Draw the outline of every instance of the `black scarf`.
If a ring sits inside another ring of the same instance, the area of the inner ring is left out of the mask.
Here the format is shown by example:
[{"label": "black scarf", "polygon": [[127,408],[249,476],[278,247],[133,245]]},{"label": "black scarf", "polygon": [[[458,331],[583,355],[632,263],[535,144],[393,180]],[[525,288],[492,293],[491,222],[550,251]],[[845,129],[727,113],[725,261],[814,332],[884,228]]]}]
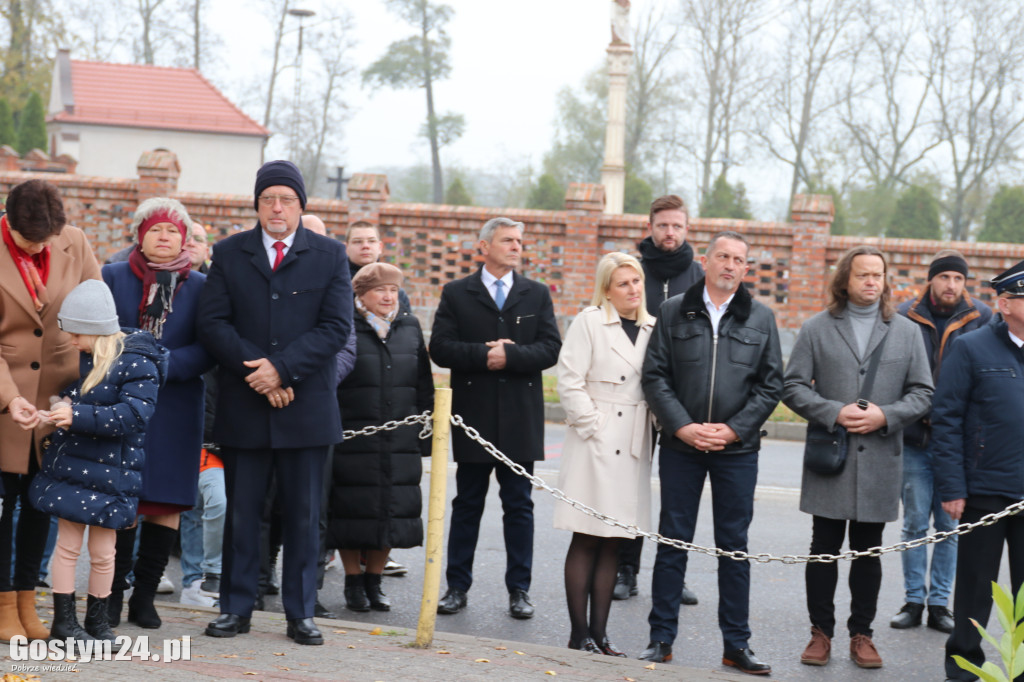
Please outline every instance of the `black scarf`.
[{"label": "black scarf", "polygon": [[646,271],[656,279],[662,281],[671,279],[688,269],[693,261],[693,248],[685,241],[680,248],[670,252],[663,251],[655,245],[652,238],[648,236],[637,245]]}]

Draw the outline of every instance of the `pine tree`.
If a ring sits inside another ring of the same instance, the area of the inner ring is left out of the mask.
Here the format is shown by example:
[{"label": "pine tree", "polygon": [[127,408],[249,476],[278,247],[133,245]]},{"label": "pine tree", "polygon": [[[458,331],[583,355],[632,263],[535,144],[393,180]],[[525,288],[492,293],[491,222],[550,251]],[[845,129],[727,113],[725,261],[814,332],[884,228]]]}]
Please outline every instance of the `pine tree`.
[{"label": "pine tree", "polygon": [[455,177],[449,185],[445,194],[445,203],[449,205],[464,205],[466,206],[473,205],[473,200],[460,177]]},{"label": "pine tree", "polygon": [[929,190],[921,186],[911,185],[900,196],[896,203],[895,209],[886,233],[886,237],[937,240],[942,238],[939,217],[938,204]]},{"label": "pine tree", "polygon": [[527,203],[527,208],[546,210],[563,210],[565,205],[565,190],[550,173],[544,173],[538,179],[536,184],[531,189]]},{"label": "pine tree", "polygon": [[1024,187],[1001,185],[987,207],[984,218],[984,224],[978,235],[978,241],[989,242],[1024,243]]},{"label": "pine tree", "polygon": [[626,214],[634,214],[647,215],[651,204],[653,200],[653,191],[650,185],[643,179],[635,175],[631,171],[627,171],[624,187],[624,205],[623,212]]},{"label": "pine tree", "polygon": [[12,112],[10,104],[7,98],[0,98],[0,145],[9,145],[13,147],[17,141],[16,131]]},{"label": "pine tree", "polygon": [[701,203],[699,211],[701,217],[712,218],[751,219],[748,201],[745,194],[745,187],[740,183],[735,188],[728,183],[724,174],[720,174],[715,181],[710,193],[706,195]]},{"label": "pine tree", "polygon": [[30,96],[24,110],[21,113],[17,134],[16,148],[19,153],[23,155],[36,148],[46,151],[48,147],[44,110],[41,98],[37,92],[33,91]]}]

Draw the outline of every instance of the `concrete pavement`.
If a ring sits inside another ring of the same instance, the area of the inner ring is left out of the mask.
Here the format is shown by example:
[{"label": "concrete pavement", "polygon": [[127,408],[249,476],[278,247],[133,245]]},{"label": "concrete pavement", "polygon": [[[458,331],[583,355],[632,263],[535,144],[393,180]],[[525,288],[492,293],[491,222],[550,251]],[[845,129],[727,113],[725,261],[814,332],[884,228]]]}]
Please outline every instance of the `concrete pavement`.
[{"label": "concrete pavement", "polygon": [[[433,682],[566,679],[571,680],[632,680],[647,682],[682,679],[695,682],[734,681],[747,677],[722,671],[703,671],[674,665],[650,664],[632,659],[593,655],[557,647],[438,632],[430,649],[415,648],[416,631],[340,620],[316,619],[326,639],[323,646],[299,646],[286,638],[283,613],[254,612],[251,633],[227,639],[203,636],[204,625],[216,615],[216,610],[160,603],[163,628],[147,631],[124,623],[116,632],[130,637],[149,636],[151,654],[164,655],[163,638],[190,636],[190,660],[170,662],[134,659],[127,660],[76,662],[12,661],[9,650],[0,667],[4,682],[20,679],[53,680],[141,680],[149,678],[167,682],[209,679],[282,680],[342,680],[355,682],[385,680],[410,680]],[[47,666],[63,666],[58,672],[43,669]]]}]

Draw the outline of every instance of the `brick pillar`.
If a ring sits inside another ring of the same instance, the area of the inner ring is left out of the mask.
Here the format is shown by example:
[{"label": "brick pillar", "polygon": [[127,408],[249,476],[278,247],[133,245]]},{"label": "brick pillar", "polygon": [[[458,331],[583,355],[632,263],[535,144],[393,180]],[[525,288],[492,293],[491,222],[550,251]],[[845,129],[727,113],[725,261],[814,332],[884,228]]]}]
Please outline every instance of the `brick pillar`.
[{"label": "brick pillar", "polygon": [[831,195],[795,195],[792,207],[793,235],[792,253],[789,276],[788,302],[784,309],[779,311],[779,328],[798,329],[804,321],[825,307],[829,273],[826,268],[826,249],[834,216],[834,208]]},{"label": "brick pillar", "polygon": [[382,174],[354,173],[349,181],[347,186],[348,200],[348,214],[349,224],[362,220],[367,221],[380,226],[380,206],[389,200],[390,193],[387,176]]},{"label": "brick pillar", "polygon": [[168,197],[177,192],[177,184],[180,173],[180,167],[176,154],[168,150],[161,149],[145,152],[141,155],[137,165],[138,180],[136,180],[137,204],[154,197]]},{"label": "brick pillar", "polygon": [[605,189],[602,185],[587,183],[570,183],[565,196],[566,224],[563,265],[562,291],[555,292],[555,311],[558,316],[573,316],[584,306],[589,303],[594,273],[599,254],[599,223],[605,207]]}]

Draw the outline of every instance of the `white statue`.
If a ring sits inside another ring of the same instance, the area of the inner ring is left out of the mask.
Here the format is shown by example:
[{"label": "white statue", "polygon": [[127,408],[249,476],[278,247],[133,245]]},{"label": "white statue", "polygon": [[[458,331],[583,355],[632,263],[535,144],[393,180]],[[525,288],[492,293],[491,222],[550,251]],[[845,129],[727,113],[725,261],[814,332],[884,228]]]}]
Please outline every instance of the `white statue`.
[{"label": "white statue", "polygon": [[612,18],[611,27],[613,44],[629,44],[630,39],[629,20],[630,0],[612,0]]}]

